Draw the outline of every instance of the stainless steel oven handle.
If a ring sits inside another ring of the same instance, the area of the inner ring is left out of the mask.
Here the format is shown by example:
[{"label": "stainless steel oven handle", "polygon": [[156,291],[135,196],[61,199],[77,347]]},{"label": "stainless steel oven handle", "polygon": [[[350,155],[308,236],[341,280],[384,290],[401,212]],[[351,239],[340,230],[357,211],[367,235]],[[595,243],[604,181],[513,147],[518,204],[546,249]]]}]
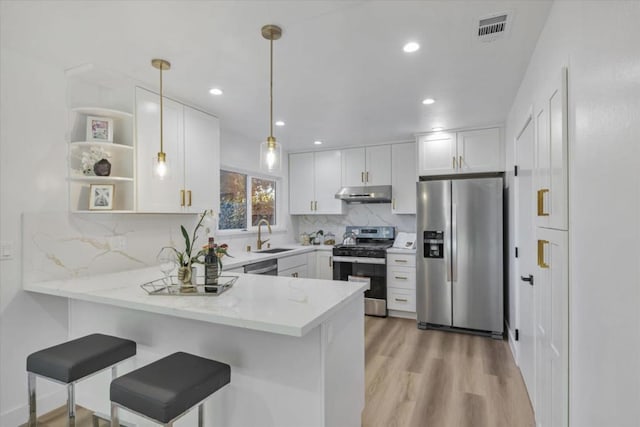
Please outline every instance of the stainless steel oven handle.
[{"label": "stainless steel oven handle", "polygon": [[333,256],[333,263],[343,262],[348,263],[371,264],[375,264],[382,265],[386,264],[385,258],[369,258],[361,257],[339,256]]}]

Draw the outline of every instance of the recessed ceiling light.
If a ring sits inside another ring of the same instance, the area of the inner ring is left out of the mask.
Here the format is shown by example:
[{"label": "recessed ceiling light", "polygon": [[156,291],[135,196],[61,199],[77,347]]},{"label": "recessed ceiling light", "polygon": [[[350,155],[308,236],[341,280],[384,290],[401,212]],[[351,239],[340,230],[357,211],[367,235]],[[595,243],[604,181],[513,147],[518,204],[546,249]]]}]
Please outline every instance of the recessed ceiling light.
[{"label": "recessed ceiling light", "polygon": [[425,105],[430,105],[436,102],[435,101],[433,98],[427,98],[422,101],[422,103]]},{"label": "recessed ceiling light", "polygon": [[408,42],[410,43],[406,43],[403,47],[403,51],[407,53],[412,53],[417,51],[418,49],[419,51],[420,46],[418,43],[414,42]]},{"label": "recessed ceiling light", "polygon": [[316,145],[320,145],[324,143],[323,142],[319,140],[318,140],[314,141],[315,146]]},{"label": "recessed ceiling light", "polygon": [[441,127],[433,127],[432,130],[437,132],[440,131],[441,131],[445,128]]},{"label": "recessed ceiling light", "polygon": [[221,89],[217,88],[213,88],[209,90],[210,94],[218,96],[223,94],[223,91]]},{"label": "recessed ceiling light", "polygon": [[277,126],[285,126],[285,122],[280,120],[278,121],[276,121],[275,124]]}]

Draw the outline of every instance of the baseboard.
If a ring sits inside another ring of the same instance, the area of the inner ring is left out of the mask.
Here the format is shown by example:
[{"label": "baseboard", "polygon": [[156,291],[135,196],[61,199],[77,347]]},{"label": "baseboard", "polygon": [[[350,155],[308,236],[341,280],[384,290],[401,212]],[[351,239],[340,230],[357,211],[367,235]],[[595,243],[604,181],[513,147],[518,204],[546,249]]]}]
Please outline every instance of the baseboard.
[{"label": "baseboard", "polygon": [[391,317],[395,317],[409,319],[416,320],[417,318],[416,313],[414,312],[410,312],[394,310],[388,310],[388,316]]},{"label": "baseboard", "polygon": [[[37,412],[39,416],[66,404],[67,393],[65,388],[42,397],[38,396],[37,401]],[[28,405],[26,404],[0,414],[0,426],[18,426],[27,422],[28,420]],[[25,402],[27,401],[27,397],[25,393]]]},{"label": "baseboard", "polygon": [[517,366],[519,366],[519,361],[518,354],[515,337],[515,331],[510,328],[508,324],[506,324],[507,333],[508,337],[508,341],[509,347],[512,353],[513,358]]}]

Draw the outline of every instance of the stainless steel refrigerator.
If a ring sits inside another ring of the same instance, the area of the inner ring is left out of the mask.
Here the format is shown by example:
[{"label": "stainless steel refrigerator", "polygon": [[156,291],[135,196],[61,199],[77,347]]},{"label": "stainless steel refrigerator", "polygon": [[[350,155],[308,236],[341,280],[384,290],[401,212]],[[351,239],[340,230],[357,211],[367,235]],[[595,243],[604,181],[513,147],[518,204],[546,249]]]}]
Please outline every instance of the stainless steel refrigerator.
[{"label": "stainless steel refrigerator", "polygon": [[417,182],[417,259],[416,302],[418,327],[422,329],[431,328],[458,329],[502,337],[503,329],[503,177],[427,181]]}]

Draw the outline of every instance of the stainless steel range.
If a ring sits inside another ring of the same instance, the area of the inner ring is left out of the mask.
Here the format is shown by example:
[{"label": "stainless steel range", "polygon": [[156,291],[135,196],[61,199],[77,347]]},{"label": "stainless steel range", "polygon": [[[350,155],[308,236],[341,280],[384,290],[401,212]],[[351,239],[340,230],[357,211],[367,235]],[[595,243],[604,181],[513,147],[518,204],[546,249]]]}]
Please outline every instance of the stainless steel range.
[{"label": "stainless steel range", "polygon": [[364,281],[369,283],[370,287],[365,293],[365,314],[374,316],[387,317],[386,254],[386,250],[393,245],[395,234],[395,228],[391,226],[347,226],[345,236],[344,243],[333,248],[333,279],[345,281]]}]

